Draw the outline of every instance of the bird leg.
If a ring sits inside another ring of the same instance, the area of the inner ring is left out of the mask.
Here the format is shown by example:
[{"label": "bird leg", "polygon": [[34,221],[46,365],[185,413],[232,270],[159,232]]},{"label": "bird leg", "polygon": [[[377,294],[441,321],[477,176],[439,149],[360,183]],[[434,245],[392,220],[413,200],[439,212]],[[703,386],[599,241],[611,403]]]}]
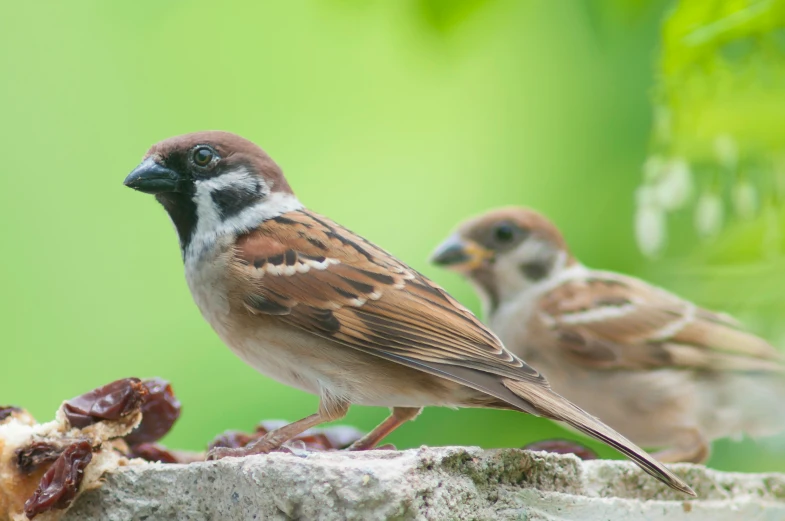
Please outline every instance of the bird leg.
[{"label": "bird leg", "polygon": [[345,416],[349,407],[348,403],[340,403],[333,401],[328,402],[322,399],[317,413],[269,432],[259,439],[244,447],[236,448],[217,447],[208,452],[207,460],[215,460],[227,457],[240,457],[257,454],[266,454],[278,448],[286,442],[307,430],[323,423],[339,419]]},{"label": "bird leg", "polygon": [[405,422],[412,420],[418,416],[423,408],[395,407],[392,411],[391,415],[369,433],[349,446],[347,450],[354,451],[368,450],[373,448],[385,437]]}]

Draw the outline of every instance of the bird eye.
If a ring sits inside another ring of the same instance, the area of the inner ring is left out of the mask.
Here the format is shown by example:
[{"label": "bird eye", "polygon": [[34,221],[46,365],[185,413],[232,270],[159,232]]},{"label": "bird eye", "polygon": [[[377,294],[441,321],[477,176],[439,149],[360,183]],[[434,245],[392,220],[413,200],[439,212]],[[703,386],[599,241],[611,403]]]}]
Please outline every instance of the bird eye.
[{"label": "bird eye", "polygon": [[213,151],[208,147],[204,146],[200,146],[195,149],[192,156],[194,163],[198,166],[204,167],[210,164],[214,157]]},{"label": "bird eye", "polygon": [[500,243],[507,243],[514,239],[515,233],[515,229],[510,223],[504,223],[497,226],[494,231],[494,236],[496,240]]}]

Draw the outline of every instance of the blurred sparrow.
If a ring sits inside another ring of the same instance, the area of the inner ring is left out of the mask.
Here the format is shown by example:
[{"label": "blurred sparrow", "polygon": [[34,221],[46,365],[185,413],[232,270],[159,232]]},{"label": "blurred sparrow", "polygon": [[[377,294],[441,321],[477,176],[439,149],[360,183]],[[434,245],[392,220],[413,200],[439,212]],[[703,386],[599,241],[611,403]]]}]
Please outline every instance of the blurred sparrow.
[{"label": "blurred sparrow", "polygon": [[320,397],[317,413],[269,432],[257,442],[242,449],[215,448],[211,458],[269,452],[303,431],[322,423],[343,418],[351,403],[391,407],[392,415],[350,448],[358,450],[371,448],[402,423],[415,418],[424,406],[473,407],[512,409],[562,421],[618,449],[651,474],[676,489],[690,493],[689,487],[641,450],[551,390],[543,376],[504,349],[500,341],[467,310],[436,285],[383,250],[332,221],[305,208],[294,195],[280,169],[258,146],[236,135],[222,132],[201,132],[168,139],[153,146],[138,167],[124,180],[127,186],[155,196],[168,212],[179,235],[187,281],[199,309],[224,342],[250,366],[279,381]]},{"label": "blurred sparrow", "polygon": [[706,310],[635,278],[589,269],[572,256],[559,230],[542,215],[525,208],[502,208],[465,222],[433,253],[432,262],[467,276],[480,296],[487,323],[511,352],[537,367],[547,377],[553,389],[641,446],[663,449],[654,455],[664,462],[703,462],[708,458],[711,440],[727,436],[773,434],[785,426],[785,390],[783,357],[764,340],[742,330],[730,316]]}]

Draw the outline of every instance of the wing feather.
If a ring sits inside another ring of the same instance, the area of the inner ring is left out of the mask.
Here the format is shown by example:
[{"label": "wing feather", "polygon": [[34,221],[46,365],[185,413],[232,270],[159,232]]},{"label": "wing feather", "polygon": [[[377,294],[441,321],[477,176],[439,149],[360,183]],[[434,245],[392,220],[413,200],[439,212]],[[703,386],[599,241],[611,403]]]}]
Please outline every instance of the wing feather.
[{"label": "wing feather", "polygon": [[[378,356],[384,353],[421,361],[468,367],[518,380],[525,380],[547,386],[547,382],[538,372],[507,351],[498,339],[473,314],[433,283],[386,252],[326,218],[305,210],[300,210],[269,221],[237,241],[235,256],[254,290],[246,295],[245,304],[251,312],[274,315],[294,326]],[[292,242],[292,226],[301,228]],[[331,245],[328,251],[318,244]]]},{"label": "wing feather", "polygon": [[701,370],[784,371],[783,357],[766,341],[744,330],[729,316],[702,309],[663,290],[650,286],[640,280],[611,273],[593,272],[591,277],[569,280],[543,296],[539,303],[540,314],[533,318],[550,331],[559,348],[575,363],[598,368],[613,369],[617,368],[640,369],[666,367],[687,367]]}]

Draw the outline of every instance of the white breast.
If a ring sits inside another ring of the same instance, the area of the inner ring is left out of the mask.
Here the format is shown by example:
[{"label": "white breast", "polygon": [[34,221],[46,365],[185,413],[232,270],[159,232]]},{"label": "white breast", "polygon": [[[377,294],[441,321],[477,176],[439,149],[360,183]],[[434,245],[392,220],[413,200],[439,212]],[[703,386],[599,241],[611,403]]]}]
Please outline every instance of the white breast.
[{"label": "white breast", "polygon": [[225,239],[223,243],[203,252],[200,256],[186,255],[185,270],[187,282],[196,303],[202,314],[224,343],[245,362],[258,371],[280,382],[316,394],[320,391],[315,375],[303,374],[302,365],[295,354],[298,350],[291,347],[292,334],[283,328],[265,327],[239,329],[231,318],[226,275],[228,271],[231,254],[231,242]]},{"label": "white breast", "polygon": [[[555,270],[552,276],[526,287],[502,302],[496,310],[487,317],[488,325],[493,332],[497,334],[507,349],[528,362],[532,362],[537,358],[539,358],[536,347],[529,346],[525,343],[521,344],[522,340],[528,338],[527,326],[537,311],[537,305],[542,296],[568,281],[586,276],[587,268],[579,263],[567,268]],[[558,263],[564,263],[563,258]]]},{"label": "white breast", "polygon": [[227,299],[226,276],[228,270],[231,249],[229,240],[224,240],[222,244],[217,244],[212,248],[198,255],[187,252],[185,256],[185,274],[189,288],[196,303],[206,320],[215,328],[219,327],[225,320],[229,312],[229,304]]}]

